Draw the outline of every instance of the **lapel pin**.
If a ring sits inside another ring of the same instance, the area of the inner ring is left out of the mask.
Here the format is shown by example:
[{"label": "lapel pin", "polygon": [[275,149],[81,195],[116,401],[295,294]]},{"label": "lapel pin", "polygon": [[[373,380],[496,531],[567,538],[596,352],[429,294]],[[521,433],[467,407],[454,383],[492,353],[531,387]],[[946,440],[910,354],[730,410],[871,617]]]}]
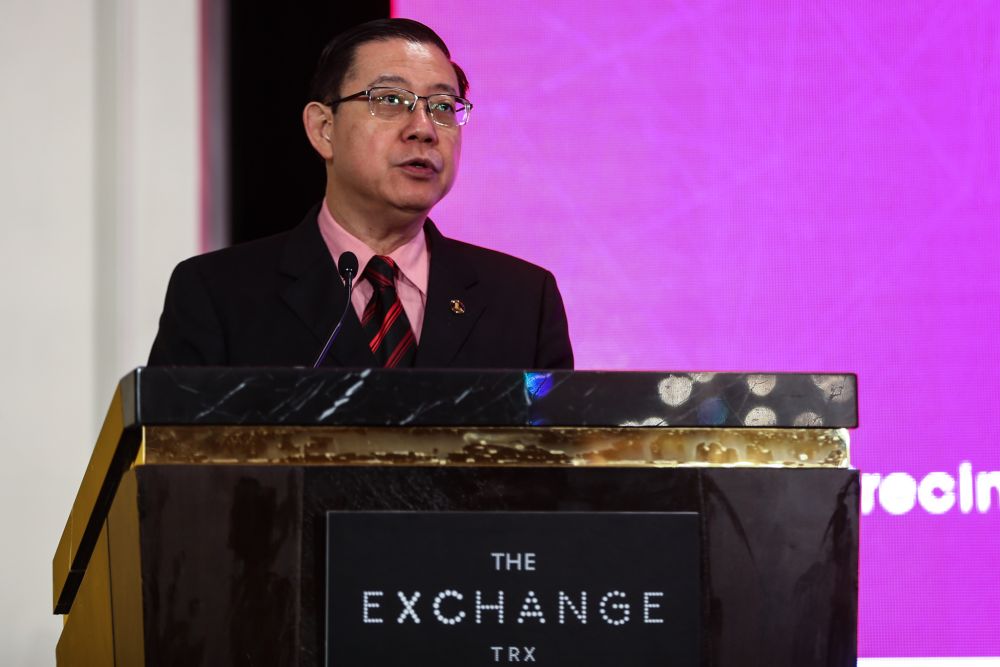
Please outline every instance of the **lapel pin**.
[{"label": "lapel pin", "polygon": [[457,299],[450,300],[450,310],[455,314],[465,314],[465,306],[462,301]]}]

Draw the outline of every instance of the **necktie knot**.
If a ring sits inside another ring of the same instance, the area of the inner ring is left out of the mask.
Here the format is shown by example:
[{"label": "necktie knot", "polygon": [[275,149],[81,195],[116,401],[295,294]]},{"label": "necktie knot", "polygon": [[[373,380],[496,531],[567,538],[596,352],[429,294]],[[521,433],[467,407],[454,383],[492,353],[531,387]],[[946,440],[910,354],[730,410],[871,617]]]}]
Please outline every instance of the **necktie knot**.
[{"label": "necktie knot", "polygon": [[364,271],[363,275],[378,291],[389,287],[394,287],[398,269],[397,265],[390,257],[386,256],[375,255],[369,261]]}]

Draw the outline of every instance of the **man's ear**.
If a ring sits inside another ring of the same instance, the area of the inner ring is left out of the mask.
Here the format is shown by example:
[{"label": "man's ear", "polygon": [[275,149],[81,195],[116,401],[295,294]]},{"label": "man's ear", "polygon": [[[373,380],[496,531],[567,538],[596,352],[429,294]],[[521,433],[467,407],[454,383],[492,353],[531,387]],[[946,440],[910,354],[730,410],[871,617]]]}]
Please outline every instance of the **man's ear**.
[{"label": "man's ear", "polygon": [[333,126],[333,115],[330,108],[318,102],[313,101],[306,105],[303,111],[303,121],[306,134],[311,145],[324,160],[331,160],[333,155],[331,136]]}]

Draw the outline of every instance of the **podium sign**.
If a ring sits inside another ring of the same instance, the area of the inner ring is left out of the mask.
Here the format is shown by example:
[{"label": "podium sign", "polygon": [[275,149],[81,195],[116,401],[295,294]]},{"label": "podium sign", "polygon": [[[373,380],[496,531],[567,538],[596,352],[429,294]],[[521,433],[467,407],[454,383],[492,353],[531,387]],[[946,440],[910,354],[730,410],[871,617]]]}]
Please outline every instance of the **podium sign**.
[{"label": "podium sign", "polygon": [[700,593],[699,524],[697,513],[675,512],[331,512],[327,513],[327,664],[339,667],[424,664],[455,666],[522,663],[549,665],[605,666],[610,665],[696,667],[699,663]]}]

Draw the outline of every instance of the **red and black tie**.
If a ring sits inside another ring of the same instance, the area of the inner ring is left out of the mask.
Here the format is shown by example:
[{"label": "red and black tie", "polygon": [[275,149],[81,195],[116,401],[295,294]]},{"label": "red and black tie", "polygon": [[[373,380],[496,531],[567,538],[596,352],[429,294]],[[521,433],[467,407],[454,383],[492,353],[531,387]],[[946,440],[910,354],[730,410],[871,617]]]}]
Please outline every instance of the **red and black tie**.
[{"label": "red and black tie", "polygon": [[374,288],[374,293],[363,314],[361,324],[366,339],[372,352],[379,363],[386,368],[412,366],[416,350],[416,341],[410,324],[396,290],[395,283],[398,272],[398,268],[393,260],[386,256],[374,256],[368,263],[362,275],[367,279]]}]

